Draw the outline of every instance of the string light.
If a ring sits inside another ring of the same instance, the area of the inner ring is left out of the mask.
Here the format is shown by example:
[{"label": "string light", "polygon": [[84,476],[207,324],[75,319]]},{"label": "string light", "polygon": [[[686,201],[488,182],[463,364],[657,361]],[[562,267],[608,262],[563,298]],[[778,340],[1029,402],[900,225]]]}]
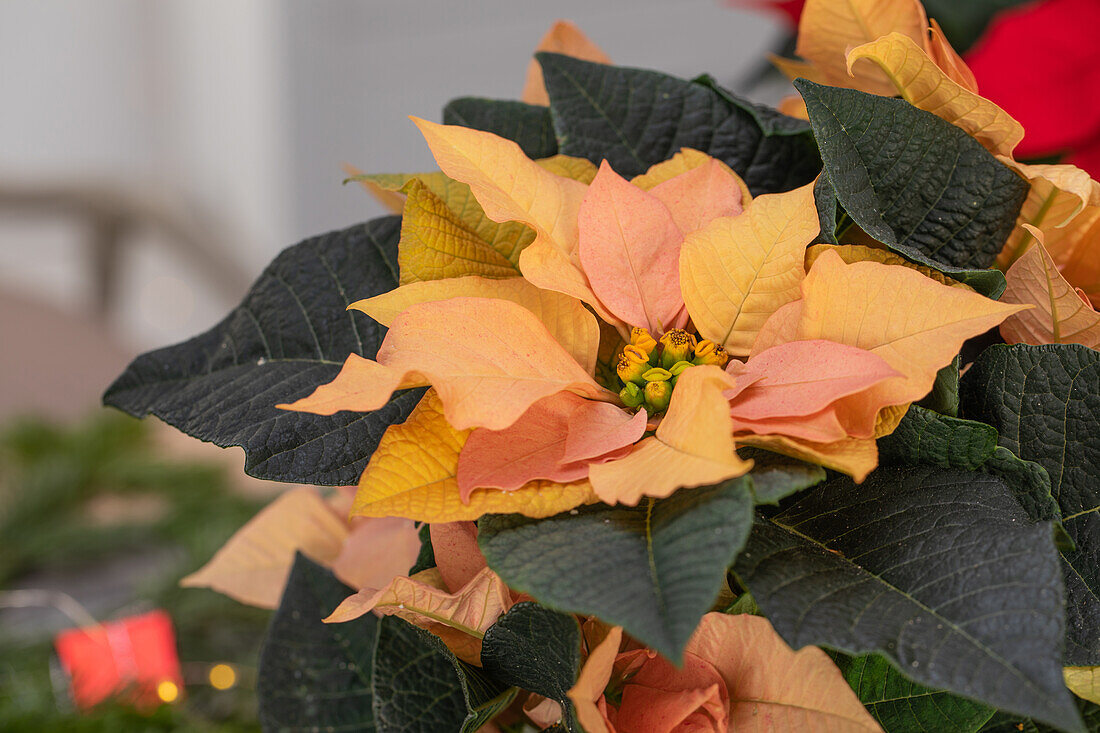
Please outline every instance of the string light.
[{"label": "string light", "polygon": [[220,663],[213,666],[209,671],[208,677],[210,685],[219,690],[227,690],[233,687],[237,681],[237,675],[235,670],[231,665]]},{"label": "string light", "polygon": [[166,703],[171,703],[177,700],[179,696],[179,688],[175,683],[170,680],[163,680],[157,684],[156,692],[159,699]]}]

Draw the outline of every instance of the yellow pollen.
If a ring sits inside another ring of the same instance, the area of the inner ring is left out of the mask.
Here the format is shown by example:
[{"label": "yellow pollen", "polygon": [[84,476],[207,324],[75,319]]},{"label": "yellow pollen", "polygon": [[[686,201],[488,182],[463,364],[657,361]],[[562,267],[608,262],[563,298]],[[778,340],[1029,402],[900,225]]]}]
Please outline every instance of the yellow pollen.
[{"label": "yellow pollen", "polygon": [[683,347],[689,345],[693,351],[696,346],[696,340],[693,335],[682,329],[674,329],[665,333],[661,338],[661,343],[667,347]]}]

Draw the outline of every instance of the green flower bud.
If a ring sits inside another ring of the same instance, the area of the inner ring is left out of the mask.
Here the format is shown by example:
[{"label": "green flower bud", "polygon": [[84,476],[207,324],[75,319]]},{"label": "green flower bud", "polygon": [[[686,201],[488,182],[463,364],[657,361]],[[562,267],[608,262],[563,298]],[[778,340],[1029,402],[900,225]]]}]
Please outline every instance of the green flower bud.
[{"label": "green flower bud", "polygon": [[671,372],[665,369],[655,367],[645,372],[642,376],[646,383],[657,382],[662,382],[670,380],[672,376]]},{"label": "green flower bud", "polygon": [[668,369],[680,361],[690,360],[693,356],[697,341],[693,335],[682,329],[672,329],[661,337],[660,342],[663,346],[661,357],[661,366]]},{"label": "green flower bud", "polygon": [[644,387],[643,374],[650,369],[649,354],[637,346],[627,345],[618,359],[616,366],[616,373],[623,384],[634,383]]},{"label": "green flower bud", "polygon": [[643,404],[645,397],[643,389],[636,384],[632,382],[626,385],[619,393],[620,398],[625,406],[630,409],[635,409],[639,407]]},{"label": "green flower bud", "polygon": [[646,410],[651,416],[665,411],[669,405],[673,391],[673,387],[668,381],[654,381],[647,384],[644,391],[645,403]]},{"label": "green flower bud", "polygon": [[670,381],[674,386],[678,377],[684,370],[695,365],[687,361],[680,361],[673,365],[673,366],[669,371],[671,375]]}]

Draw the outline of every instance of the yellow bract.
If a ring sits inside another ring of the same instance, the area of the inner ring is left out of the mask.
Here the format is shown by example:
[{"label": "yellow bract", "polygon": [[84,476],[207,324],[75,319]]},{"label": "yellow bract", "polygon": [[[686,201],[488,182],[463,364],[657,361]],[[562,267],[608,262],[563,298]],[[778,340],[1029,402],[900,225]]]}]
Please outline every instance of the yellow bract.
[{"label": "yellow bract", "polygon": [[473,275],[494,278],[519,277],[519,271],[515,265],[467,226],[449,207],[420,180],[412,179],[400,190],[408,195],[403,210],[398,258],[401,284]]},{"label": "yellow bract", "polygon": [[574,248],[577,240],[577,210],[588,188],[584,184],[549,172],[528,158],[516,143],[494,135],[459,126],[438,124],[414,118],[443,172],[452,178],[468,184],[487,215],[496,222],[520,221],[532,227],[547,245],[568,251]]},{"label": "yellow bract", "polygon": [[1100,705],[1100,667],[1067,667],[1063,668],[1064,679],[1067,687],[1076,695],[1081,698]]},{"label": "yellow bract", "polygon": [[741,178],[725,164],[700,151],[690,148],[684,148],[667,160],[653,165],[646,172],[631,179],[631,183],[647,191],[677,176],[713,162],[717,162],[729,176],[735,180],[742,192],[742,206],[747,207],[752,198],[747,186]]},{"label": "yellow bract", "polygon": [[879,95],[894,96],[895,87],[883,71],[873,67],[857,69],[853,77],[849,76],[845,60],[849,49],[870,42],[895,31],[923,44],[927,26],[926,14],[919,0],[807,0],[800,20],[796,54],[814,65],[815,69],[829,85],[854,88]]},{"label": "yellow bract", "polygon": [[597,166],[587,159],[558,154],[548,158],[539,159],[535,162],[544,169],[551,173],[585,184],[590,184],[597,174]]},{"label": "yellow bract", "polygon": [[610,681],[614,665],[622,640],[622,628],[617,626],[611,628],[605,637],[592,648],[573,686],[567,693],[575,706],[577,718],[587,733],[608,733],[606,722],[597,705],[604,695],[605,689]]},{"label": "yellow bract", "polygon": [[468,184],[488,217],[498,222],[518,221],[534,228],[536,239],[520,255],[520,268],[525,278],[539,287],[565,293],[588,303],[602,319],[617,325],[626,325],[604,308],[594,295],[580,266],[578,252],[578,212],[588,187],[583,183],[552,173],[529,159],[515,143],[492,134],[457,126],[441,125],[414,118],[443,172],[458,181]]},{"label": "yellow bract", "polygon": [[[355,179],[398,214],[405,208],[405,195],[413,181],[418,181],[426,190],[438,198],[451,213],[438,212],[449,220],[457,220],[467,230],[510,262],[513,267],[512,275],[518,275],[519,256],[523,249],[534,240],[535,232],[521,222],[498,223],[487,216],[467,184],[454,180],[439,170],[431,173],[355,175]],[[562,155],[557,155],[534,162],[544,169],[554,174],[586,184],[590,183],[596,173],[596,166],[586,159]],[[412,238],[406,238],[404,227],[408,226],[407,218],[403,223],[403,241],[399,248],[399,257],[406,254],[405,250],[410,248],[412,257],[419,256]],[[421,271],[415,279],[406,275],[404,265],[401,272],[402,283],[420,279],[433,279]],[[414,232],[421,240],[435,238],[436,232],[418,227],[421,231]],[[431,218],[422,220],[425,227],[431,227]],[[485,274],[472,270],[461,274]]]},{"label": "yellow bract", "polygon": [[857,69],[856,62],[865,59],[877,64],[902,97],[916,107],[934,114],[964,130],[995,154],[1009,155],[1024,136],[1023,127],[997,105],[983,98],[952,80],[909,35],[893,32],[855,48],[847,54],[847,66],[850,71]]},{"label": "yellow bract", "polygon": [[487,217],[468,185],[452,179],[440,171],[430,173],[408,174],[377,174],[358,176],[360,182],[400,196],[399,192],[413,180],[418,180],[430,191],[442,200],[466,227],[491,247],[518,267],[519,256],[523,249],[534,240],[535,231],[520,222],[499,223]]},{"label": "yellow bract", "polygon": [[799,298],[799,286],[804,276],[803,261],[806,247],[820,233],[819,219],[813,198],[813,183],[786,193],[763,195],[752,201],[747,210],[738,216],[718,219],[685,237],[680,258],[681,287],[688,311],[701,336],[721,345],[735,357],[749,354],[757,334],[769,316],[785,304]]},{"label": "yellow bract", "polygon": [[595,500],[590,484],[584,481],[566,484],[538,481],[511,492],[481,489],[473,491],[469,504],[462,503],[455,475],[459,454],[470,431],[455,430],[445,419],[440,399],[434,391],[429,391],[405,422],[391,426],[386,432],[363,474],[352,510],[354,516],[398,516],[431,523],[477,519],[484,514],[520,513],[532,517],[550,516]]},{"label": "yellow bract", "polygon": [[737,437],[739,444],[757,447],[823,466],[849,475],[859,483],[877,466],[878,456],[877,445],[875,439],[856,439],[852,438],[829,443],[816,443],[800,439],[779,435],[758,435],[744,434]]},{"label": "yellow bract", "polygon": [[1019,163],[1001,156],[1000,160],[1028,179],[1030,190],[1018,216],[1015,229],[1009,237],[998,259],[998,266],[1006,270],[1024,251],[1033,240],[1031,233],[1023,225],[1032,225],[1047,234],[1046,243],[1056,261],[1063,262],[1056,253],[1065,249],[1061,244],[1074,237],[1075,233],[1087,230],[1090,217],[1100,211],[1100,184],[1093,180],[1088,173],[1072,165],[1031,165]]},{"label": "yellow bract", "polygon": [[294,402],[277,404],[276,408],[322,415],[332,415],[342,411],[366,412],[380,408],[387,403],[394,390],[427,385],[421,375],[413,374],[406,379],[406,374],[395,372],[383,365],[353,353],[349,355],[335,378],[329,383],[320,385],[309,395]]},{"label": "yellow bract", "polygon": [[354,181],[358,183],[380,204],[388,211],[393,214],[401,214],[404,206],[404,196],[387,187],[380,185],[356,167],[349,164],[344,164],[343,169],[349,177],[345,182]]},{"label": "yellow bract", "polygon": [[901,256],[886,249],[857,244],[847,245],[815,244],[806,249],[805,267],[807,272],[825,251],[833,251],[847,264],[865,261],[876,262],[887,265],[894,265],[910,268],[941,284],[973,292],[973,288],[966,284],[952,279],[943,273],[926,266],[910,262]]},{"label": "yellow bract", "polygon": [[1042,232],[1025,224],[1036,240],[1006,273],[1007,287],[1001,302],[1034,305],[1032,309],[1015,314],[1001,324],[1000,331],[1007,343],[1045,344],[1050,343],[1078,343],[1095,349],[1100,347],[1100,316],[1062,276],[1044,246]]}]

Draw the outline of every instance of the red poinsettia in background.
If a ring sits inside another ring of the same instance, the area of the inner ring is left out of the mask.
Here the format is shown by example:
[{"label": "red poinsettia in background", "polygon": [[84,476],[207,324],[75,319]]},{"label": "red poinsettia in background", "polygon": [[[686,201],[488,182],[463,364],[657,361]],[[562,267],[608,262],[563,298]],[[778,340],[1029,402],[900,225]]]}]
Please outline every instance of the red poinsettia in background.
[{"label": "red poinsettia in background", "polygon": [[[1096,34],[1100,24],[1100,0],[1042,0],[1006,8],[992,15],[982,34],[962,55],[974,74],[982,95],[998,104],[1024,126],[1027,134],[1016,150],[1017,158],[1037,158],[1057,156],[1088,171],[1094,177],[1100,177],[1100,45]],[[778,12],[795,29],[806,0],[734,0],[735,4],[762,7]],[[937,4],[927,3],[928,13],[942,22],[953,45],[963,50],[967,39],[952,37],[951,24],[939,16]]]}]

